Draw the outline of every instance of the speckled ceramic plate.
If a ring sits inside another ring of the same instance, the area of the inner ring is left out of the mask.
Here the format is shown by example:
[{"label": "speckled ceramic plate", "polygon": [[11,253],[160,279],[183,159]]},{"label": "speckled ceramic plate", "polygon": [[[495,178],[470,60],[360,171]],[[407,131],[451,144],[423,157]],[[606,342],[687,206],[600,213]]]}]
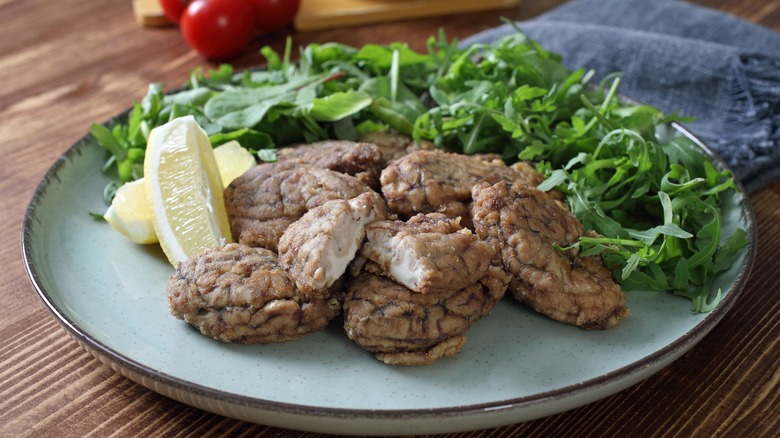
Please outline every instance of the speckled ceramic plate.
[{"label": "speckled ceramic plate", "polygon": [[148,388],[188,404],[226,416],[286,428],[343,434],[400,434],[452,432],[510,424],[557,413],[600,399],[647,378],[686,352],[714,327],[736,300],[747,278],[754,255],[755,230],[751,207],[745,195],[737,193],[726,202],[723,218],[727,228],[746,228],[751,242],[732,269],[717,279],[716,286],[726,291],[722,303],[710,314],[691,314],[689,302],[669,293],[632,291],[627,294],[632,316],[613,330],[589,332],[548,320],[507,299],[467,333],[468,340],[460,354],[427,367],[396,367],[384,365],[349,341],[336,320],[329,328],[300,340],[276,345],[248,346],[222,344],[201,335],[191,327],[167,314],[166,283],[172,269],[158,247],[133,245],[105,223],[95,220],[88,213],[106,210],[99,194],[108,180],[100,171],[105,152],[88,136],[73,146],[48,172],[31,201],[24,221],[22,243],[25,263],[32,283],[51,312],[79,343],[110,367]]}]

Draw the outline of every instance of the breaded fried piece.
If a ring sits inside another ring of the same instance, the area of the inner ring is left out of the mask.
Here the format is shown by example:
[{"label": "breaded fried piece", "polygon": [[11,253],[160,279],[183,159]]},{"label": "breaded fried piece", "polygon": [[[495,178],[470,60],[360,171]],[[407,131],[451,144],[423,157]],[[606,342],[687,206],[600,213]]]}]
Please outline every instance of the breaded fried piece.
[{"label": "breaded fried piece", "polygon": [[268,250],[233,243],[222,247],[215,247],[194,258],[182,262],[170,278],[167,286],[169,311],[172,315],[191,324],[200,330],[202,334],[221,341],[247,344],[281,342],[296,339],[326,327],[330,321],[340,313],[343,292],[331,294],[322,298],[309,298],[300,293],[279,265],[276,254]]},{"label": "breaded fried piece", "polygon": [[461,227],[458,219],[451,219],[439,213],[431,213],[427,215],[419,214],[406,221],[377,221],[365,227],[366,241],[360,249],[360,255],[377,265],[369,264],[368,270],[389,276],[399,283],[416,292],[429,293],[460,289],[474,283],[486,273],[496,252],[493,247],[480,239],[469,230]]},{"label": "breaded fried piece", "polygon": [[475,184],[484,181],[492,184],[499,181],[530,183],[538,176],[529,174],[525,168],[521,171],[508,167],[499,160],[483,157],[481,158],[437,150],[413,152],[389,164],[382,172],[380,179],[382,186],[382,192],[391,210],[403,217],[409,217],[417,213],[425,213],[438,212],[452,218],[461,217],[464,225],[468,226],[469,210],[468,205],[471,201],[471,190]]},{"label": "breaded fried piece", "polygon": [[409,136],[393,132],[379,131],[362,134],[359,141],[371,143],[377,146],[381,151],[385,165],[412,152],[419,150],[432,150],[436,147],[429,141],[416,142]]},{"label": "breaded fried piece", "polygon": [[266,163],[254,167],[235,180],[225,189],[224,198],[234,240],[247,245],[266,248],[276,252],[279,239],[289,225],[302,217],[307,211],[334,199],[351,199],[362,193],[371,192],[371,188],[354,177],[338,172],[309,165],[294,163]]},{"label": "breaded fried piece", "polygon": [[348,337],[364,349],[375,354],[379,360],[392,365],[428,365],[443,357],[450,357],[459,352],[466,340],[464,335],[474,322],[490,313],[496,303],[503,296],[508,278],[501,268],[492,267],[481,280],[462,289],[440,293],[424,294],[416,293],[386,277],[364,272],[349,280],[344,306],[344,326]]},{"label": "breaded fried piece", "polygon": [[574,250],[564,251],[557,249],[552,245],[567,246],[577,242],[584,232],[581,223],[561,203],[548,194],[523,184],[500,182],[494,185],[480,184],[474,188],[472,214],[476,231],[479,237],[496,246],[500,254],[504,267],[512,277],[509,288],[517,299],[553,319],[588,329],[605,329],[616,325],[629,314],[624,293],[602,261],[600,257],[580,257]]},{"label": "breaded fried piece", "polygon": [[299,289],[305,293],[320,296],[326,294],[333,283],[343,275],[365,238],[365,225],[387,218],[387,208],[381,196],[374,192],[367,192],[349,200],[332,200],[307,212],[303,217],[289,226],[279,240],[279,259],[281,265]]},{"label": "breaded fried piece", "polygon": [[277,151],[278,162],[283,163],[290,162],[313,165],[353,176],[370,187],[379,190],[379,176],[383,166],[383,156],[379,146],[370,143],[346,141],[330,140],[282,148]]}]

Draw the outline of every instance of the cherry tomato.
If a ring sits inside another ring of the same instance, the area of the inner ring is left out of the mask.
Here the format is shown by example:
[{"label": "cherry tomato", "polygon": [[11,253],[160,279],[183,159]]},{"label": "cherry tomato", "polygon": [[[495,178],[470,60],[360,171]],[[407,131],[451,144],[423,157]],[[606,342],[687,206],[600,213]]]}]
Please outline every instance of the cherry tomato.
[{"label": "cherry tomato", "polygon": [[180,20],[180,29],[183,36],[188,45],[207,58],[214,59],[223,59],[236,54],[248,43],[252,36],[254,28],[254,11],[246,0],[195,0],[189,3]]},{"label": "cherry tomato", "polygon": [[182,14],[191,0],[159,0],[162,9],[165,17],[171,22],[178,25]]},{"label": "cherry tomato", "polygon": [[292,22],[299,9],[300,4],[300,0],[246,0],[251,4],[255,11],[255,27],[262,32],[270,32],[282,29]]}]

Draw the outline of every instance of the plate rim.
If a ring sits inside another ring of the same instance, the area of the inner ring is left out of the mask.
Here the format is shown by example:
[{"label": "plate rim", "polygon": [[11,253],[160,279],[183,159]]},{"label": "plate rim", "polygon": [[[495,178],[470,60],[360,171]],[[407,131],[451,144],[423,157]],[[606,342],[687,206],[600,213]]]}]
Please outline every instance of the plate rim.
[{"label": "plate rim", "polygon": [[[744,217],[749,242],[745,250],[744,262],[737,273],[733,285],[720,303],[690,330],[662,348],[626,365],[587,380],[530,395],[474,404],[461,404],[443,407],[411,409],[360,409],[307,405],[283,402],[237,394],[207,386],[170,375],[139,362],[93,338],[64,312],[50,296],[33,260],[32,225],[36,218],[36,210],[48,187],[66,163],[80,154],[80,149],[88,147],[92,143],[91,134],[87,133],[67,149],[47,171],[37,186],[25,211],[21,235],[21,249],[25,270],[38,296],[55,319],[77,343],[102,362],[109,360],[114,370],[149,389],[189,405],[223,415],[228,415],[163,393],[141,380],[145,378],[168,387],[211,400],[270,413],[375,421],[384,420],[404,421],[477,416],[488,413],[508,412],[528,408],[558,399],[574,398],[593,390],[628,380],[642,373],[649,365],[673,361],[690,349],[712,330],[728,312],[742,293],[755,261],[757,241],[754,211],[743,185],[736,178],[738,204]],[[722,158],[682,124],[674,122],[669,125],[688,138],[721,168],[731,170]],[[109,126],[129,114],[129,109],[100,124]],[[633,385],[666,367],[666,363],[635,382],[627,384],[623,388]],[[133,378],[115,367],[115,365],[137,374],[141,379]],[[595,399],[601,399],[615,392],[611,392]],[[257,419],[240,419],[260,423]]]}]

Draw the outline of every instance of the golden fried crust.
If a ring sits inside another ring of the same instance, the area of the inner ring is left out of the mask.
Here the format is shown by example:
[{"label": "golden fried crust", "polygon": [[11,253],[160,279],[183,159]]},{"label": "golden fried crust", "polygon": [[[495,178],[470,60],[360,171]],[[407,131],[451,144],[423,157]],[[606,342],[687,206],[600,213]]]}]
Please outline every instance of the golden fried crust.
[{"label": "golden fried crust", "polygon": [[371,188],[352,176],[314,166],[296,163],[267,163],[256,166],[234,181],[225,189],[224,198],[234,240],[250,246],[261,247],[276,251],[278,242],[288,225],[299,219],[309,210],[334,199],[351,199],[362,193],[371,192]]},{"label": "golden fried crust", "polygon": [[360,142],[367,142],[376,145],[381,151],[383,158],[383,165],[402,157],[412,152],[419,150],[432,150],[436,148],[432,143],[427,141],[415,142],[411,137],[394,132],[376,131],[361,135]]},{"label": "golden fried crust", "polygon": [[295,163],[308,164],[353,176],[373,189],[379,189],[379,176],[384,164],[382,152],[378,146],[371,143],[329,140],[314,143],[282,148],[278,150],[277,155],[278,163]]},{"label": "golden fried crust", "polygon": [[168,284],[168,306],[172,315],[193,325],[205,335],[224,342],[233,342],[246,344],[280,342],[295,339],[323,328],[341,312],[341,295],[335,294],[319,299],[312,299],[302,295],[279,265],[276,254],[266,249],[249,247],[241,244],[229,244],[224,247],[215,247],[194,258],[182,262],[170,278]]},{"label": "golden fried crust", "polygon": [[377,358],[388,364],[411,365],[427,365],[442,357],[450,357],[459,351],[465,341],[464,333],[474,322],[490,313],[498,301],[503,297],[509,278],[500,267],[492,267],[480,280],[462,289],[439,293],[422,294],[410,290],[387,277],[364,272],[349,280],[344,306],[344,325],[347,336],[364,349],[375,354]]},{"label": "golden fried crust", "polygon": [[575,250],[561,251],[553,245],[567,246],[577,242],[584,232],[581,224],[561,203],[548,194],[523,184],[500,182],[494,185],[483,184],[475,186],[472,213],[476,232],[481,238],[494,245],[501,256],[504,267],[512,278],[509,288],[517,299],[551,318],[587,329],[604,329],[617,325],[621,319],[629,315],[623,291],[614,281],[610,272],[599,257],[580,257]]},{"label": "golden fried crust", "polygon": [[463,224],[469,226],[469,204],[471,200],[471,189],[479,182],[494,183],[500,181],[508,181],[530,183],[541,177],[529,166],[519,171],[506,165],[501,161],[492,156],[470,156],[436,150],[422,150],[413,152],[389,164],[382,172],[380,179],[383,194],[390,208],[402,217],[409,217],[417,213],[427,213],[438,212],[452,218],[461,217]]},{"label": "golden fried crust", "polygon": [[460,289],[475,282],[485,275],[495,254],[495,248],[480,239],[469,230],[461,227],[458,219],[451,219],[435,212],[427,215],[419,214],[406,221],[378,221],[366,226],[366,240],[359,253],[382,269],[377,270],[416,292],[423,293],[441,292]]},{"label": "golden fried crust", "polygon": [[286,229],[279,242],[279,259],[281,265],[300,290],[305,293],[320,296],[327,293],[332,284],[344,274],[348,265],[364,241],[366,224],[387,218],[387,208],[381,196],[374,192],[367,192],[349,200],[332,200],[307,212],[302,218],[292,224]]}]

